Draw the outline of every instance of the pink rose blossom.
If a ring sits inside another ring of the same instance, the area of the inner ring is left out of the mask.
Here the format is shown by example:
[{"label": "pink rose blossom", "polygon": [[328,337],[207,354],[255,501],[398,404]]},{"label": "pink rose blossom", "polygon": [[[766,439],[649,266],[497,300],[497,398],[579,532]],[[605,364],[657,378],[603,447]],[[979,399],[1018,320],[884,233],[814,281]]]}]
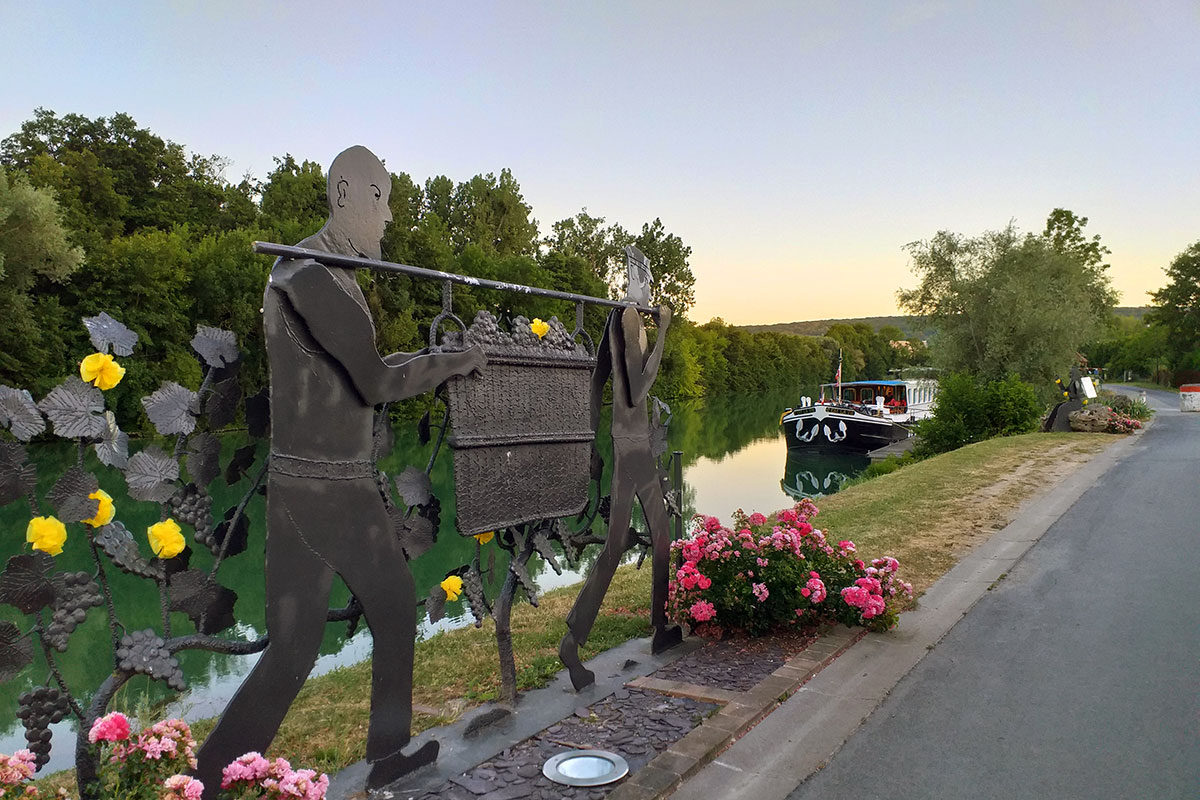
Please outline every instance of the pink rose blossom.
[{"label": "pink rose blossom", "polygon": [[716,616],[716,610],[714,605],[707,601],[698,601],[691,606],[689,610],[692,617],[699,622],[705,622],[712,619]]},{"label": "pink rose blossom", "polygon": [[801,593],[813,603],[820,603],[827,597],[827,591],[826,587],[819,577],[814,577],[809,579]]},{"label": "pink rose blossom", "polygon": [[167,778],[163,785],[164,793],[159,796],[164,800],[200,800],[204,788],[201,782],[189,776],[178,774]]},{"label": "pink rose blossom", "polygon": [[130,734],[130,726],[127,717],[119,712],[113,712],[96,720],[89,732],[88,739],[92,743],[99,741],[119,741],[128,739]]},{"label": "pink rose blossom", "polygon": [[749,521],[752,526],[761,526],[766,524],[767,518],[762,514],[757,512],[750,515]]},{"label": "pink rose blossom", "polygon": [[754,583],[752,586],[752,592],[759,602],[763,602],[769,597],[769,592],[765,583]]},{"label": "pink rose blossom", "polygon": [[11,756],[0,754],[0,785],[13,786],[33,777],[36,769],[36,757],[30,750],[22,748],[18,750]]}]

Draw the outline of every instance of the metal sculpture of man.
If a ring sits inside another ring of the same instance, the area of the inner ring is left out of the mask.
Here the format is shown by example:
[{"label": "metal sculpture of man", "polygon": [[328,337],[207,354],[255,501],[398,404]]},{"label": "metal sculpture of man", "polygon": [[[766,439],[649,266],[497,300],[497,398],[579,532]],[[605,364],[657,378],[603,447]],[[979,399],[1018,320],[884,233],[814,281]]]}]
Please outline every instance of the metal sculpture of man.
[{"label": "metal sculpture of man", "polygon": [[[648,347],[646,331],[639,311],[629,306],[610,312],[598,352],[592,383],[592,428],[598,424],[604,386],[611,374],[613,385],[612,427],[613,457],[609,526],[606,543],[567,618],[568,631],[560,643],[559,653],[577,691],[594,682],[594,674],[583,666],[577,649],[586,642],[614,574],[630,544],[630,526],[635,496],[640,503],[649,529],[652,546],[652,576],[651,621],[653,628],[652,651],[658,653],[681,642],[681,628],[667,625],[666,610],[670,539],[670,523],[661,482],[661,472],[651,448],[651,431],[647,401],[661,362],[672,309],[665,306],[659,308],[657,338],[652,348]],[[642,306],[649,305],[651,275],[646,257],[634,246],[625,247],[628,283],[624,301]]]},{"label": "metal sculpture of man", "polygon": [[[373,406],[429,392],[451,376],[467,374],[484,366],[484,354],[478,348],[456,353],[398,353],[381,358],[376,348],[374,324],[352,269],[326,266],[311,260],[279,258],[271,271],[263,308],[270,377],[271,443],[267,503],[266,580],[268,645],[199,752],[199,776],[213,794],[219,788],[222,768],[244,752],[266,750],[314,662],[322,639],[333,575],[339,575],[358,599],[373,637],[371,710],[365,753],[371,766],[367,788],[377,788],[437,757],[437,743],[432,741],[411,756],[402,752],[411,736],[411,691],[416,622],[414,582],[378,488],[372,458]],[[353,256],[380,259],[380,240],[391,217],[389,209],[390,176],[379,160],[367,149],[356,145],[337,156],[328,172],[329,221],[300,246]]]}]

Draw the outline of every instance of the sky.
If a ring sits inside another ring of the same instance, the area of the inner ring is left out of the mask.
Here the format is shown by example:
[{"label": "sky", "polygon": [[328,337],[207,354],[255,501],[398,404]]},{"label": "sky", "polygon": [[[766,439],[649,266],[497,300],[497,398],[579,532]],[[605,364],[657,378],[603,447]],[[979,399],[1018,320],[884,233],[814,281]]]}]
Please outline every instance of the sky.
[{"label": "sky", "polygon": [[457,180],[510,168],[543,231],[582,209],[633,230],[656,218],[691,247],[696,299],[689,318],[742,324],[896,314],[896,290],[916,285],[904,246],[946,229],[971,236],[1008,225],[1039,233],[1053,207],[1071,208],[1111,250],[1109,274],[1123,305],[1147,305],[1172,258],[1200,236],[1200,4],[1193,0],[993,2],[619,2],[252,2],[20,2],[5,0],[0,12],[0,137],[16,131],[37,107],[95,117],[127,112],[142,126],[195,152],[229,158],[226,179],[265,175],[283,153],[324,164],[352,143],[369,146],[395,172]]}]

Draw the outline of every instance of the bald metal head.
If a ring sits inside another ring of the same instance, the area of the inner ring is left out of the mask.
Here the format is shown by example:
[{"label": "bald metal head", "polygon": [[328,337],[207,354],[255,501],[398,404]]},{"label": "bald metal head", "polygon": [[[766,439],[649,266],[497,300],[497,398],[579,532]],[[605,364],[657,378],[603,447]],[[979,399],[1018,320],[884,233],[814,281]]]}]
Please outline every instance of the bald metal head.
[{"label": "bald metal head", "polygon": [[345,150],[336,157],[330,166],[327,179],[327,193],[330,210],[330,219],[325,232],[333,238],[335,247],[365,257],[377,259],[381,257],[380,241],[392,217],[388,203],[391,185],[390,175],[380,160],[366,147],[356,145]]}]

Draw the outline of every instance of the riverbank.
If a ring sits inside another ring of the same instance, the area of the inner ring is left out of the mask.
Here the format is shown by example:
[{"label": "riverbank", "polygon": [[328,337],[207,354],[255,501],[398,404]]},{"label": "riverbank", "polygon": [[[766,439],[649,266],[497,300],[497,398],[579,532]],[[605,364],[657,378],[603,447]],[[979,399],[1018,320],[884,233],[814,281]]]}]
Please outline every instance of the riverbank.
[{"label": "riverbank", "polygon": [[[1024,501],[1058,483],[1120,437],[1098,434],[1032,434],[983,442],[927,460],[821,500],[817,525],[839,538],[854,539],[861,553],[873,556],[891,554],[901,560],[902,572],[920,594],[976,545],[1007,524]],[[369,701],[369,664],[359,664],[309,681],[286,719],[270,752],[300,764],[332,773],[363,758]],[[482,627],[446,632],[418,644],[414,685],[414,732],[446,724],[469,708],[494,697],[499,680],[491,622]],[[546,593],[536,609],[523,604],[513,611],[513,626],[519,685],[524,689],[545,685],[559,669],[557,643],[565,629],[564,619],[578,589],[577,585]],[[628,567],[618,573],[585,652],[585,658],[647,632],[649,573]],[[733,509],[703,509],[726,519]],[[201,737],[211,724],[195,725]]]}]

